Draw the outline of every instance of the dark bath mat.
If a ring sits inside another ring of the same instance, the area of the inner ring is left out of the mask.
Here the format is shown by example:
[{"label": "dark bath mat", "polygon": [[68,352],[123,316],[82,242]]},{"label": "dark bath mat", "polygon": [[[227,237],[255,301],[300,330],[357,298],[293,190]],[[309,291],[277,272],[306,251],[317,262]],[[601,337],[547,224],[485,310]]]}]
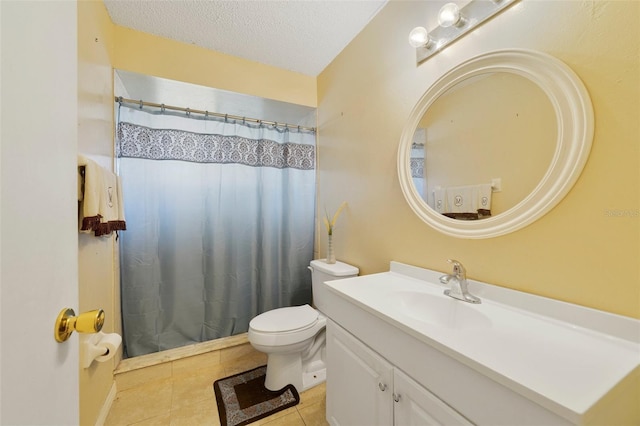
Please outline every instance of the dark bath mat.
[{"label": "dark bath mat", "polygon": [[238,426],[245,425],[295,405],[299,404],[299,395],[293,385],[288,385],[279,391],[271,391],[263,387],[266,373],[266,365],[248,371],[215,381],[213,385],[217,403],[221,426]]}]

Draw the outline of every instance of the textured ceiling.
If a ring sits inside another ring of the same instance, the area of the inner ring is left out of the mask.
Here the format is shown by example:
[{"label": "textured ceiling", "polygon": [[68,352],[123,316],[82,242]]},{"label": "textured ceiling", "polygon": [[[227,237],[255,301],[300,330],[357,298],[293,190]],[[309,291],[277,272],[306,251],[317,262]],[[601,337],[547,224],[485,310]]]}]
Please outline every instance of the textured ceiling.
[{"label": "textured ceiling", "polygon": [[103,0],[113,22],[118,25],[239,57],[316,77],[367,24],[388,0],[245,0],[222,1],[217,0]]}]

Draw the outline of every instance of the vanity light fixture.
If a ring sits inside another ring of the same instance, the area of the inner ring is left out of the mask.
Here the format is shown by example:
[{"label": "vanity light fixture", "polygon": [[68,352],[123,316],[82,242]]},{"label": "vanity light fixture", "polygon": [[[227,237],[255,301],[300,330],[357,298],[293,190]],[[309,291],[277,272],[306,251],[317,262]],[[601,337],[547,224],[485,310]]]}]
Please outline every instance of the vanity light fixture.
[{"label": "vanity light fixture", "polygon": [[423,27],[416,27],[410,32],[409,37],[409,41],[410,45],[417,48],[419,47],[428,45],[431,41],[429,37],[428,31]]},{"label": "vanity light fixture", "polygon": [[461,9],[454,3],[447,3],[439,10],[438,19],[439,26],[428,32],[424,27],[417,27],[412,30],[409,37],[409,43],[416,48],[416,60],[418,65],[453,42],[482,24],[519,0],[472,0]]},{"label": "vanity light fixture", "polygon": [[454,25],[463,25],[464,21],[461,16],[459,7],[454,3],[446,3],[440,10],[438,14],[438,22],[441,27],[450,27]]}]

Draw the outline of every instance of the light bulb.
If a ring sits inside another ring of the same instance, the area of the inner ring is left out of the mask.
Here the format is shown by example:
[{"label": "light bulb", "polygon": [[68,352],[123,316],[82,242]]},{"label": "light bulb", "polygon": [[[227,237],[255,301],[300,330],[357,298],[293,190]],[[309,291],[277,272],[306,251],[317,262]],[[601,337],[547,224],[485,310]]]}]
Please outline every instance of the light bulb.
[{"label": "light bulb", "polygon": [[409,41],[410,45],[416,48],[426,45],[429,41],[429,37],[428,32],[424,27],[416,27],[410,32],[409,37]]},{"label": "light bulb", "polygon": [[455,25],[459,22],[461,18],[459,8],[456,4],[452,3],[446,3],[440,10],[438,16],[438,22],[440,26],[445,27],[449,27]]}]

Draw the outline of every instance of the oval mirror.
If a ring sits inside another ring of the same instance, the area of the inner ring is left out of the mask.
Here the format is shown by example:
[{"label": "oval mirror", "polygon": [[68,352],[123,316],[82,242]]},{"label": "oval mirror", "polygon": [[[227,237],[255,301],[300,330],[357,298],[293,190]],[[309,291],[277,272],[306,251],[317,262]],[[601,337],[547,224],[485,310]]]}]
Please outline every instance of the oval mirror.
[{"label": "oval mirror", "polygon": [[412,111],[402,134],[398,155],[398,173],[404,195],[414,212],[429,225],[448,235],[464,238],[487,238],[506,234],[530,224],[553,208],[569,191],[581,173],[589,153],[593,136],[593,111],[589,95],[580,79],[566,64],[549,55],[531,50],[512,49],[490,52],[473,58],[453,68],[435,82],[420,99]]}]

